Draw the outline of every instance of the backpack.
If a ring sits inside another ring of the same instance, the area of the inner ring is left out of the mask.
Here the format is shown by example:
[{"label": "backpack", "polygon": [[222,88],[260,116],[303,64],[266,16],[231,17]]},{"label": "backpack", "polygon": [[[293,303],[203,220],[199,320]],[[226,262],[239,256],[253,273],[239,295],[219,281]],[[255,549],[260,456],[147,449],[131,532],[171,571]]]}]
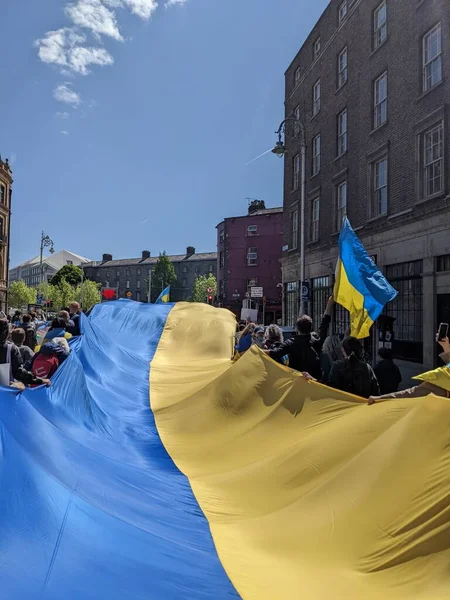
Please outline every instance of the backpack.
[{"label": "backpack", "polygon": [[45,354],[39,353],[35,358],[33,362],[32,370],[33,376],[43,379],[47,379],[51,377],[56,371],[59,365],[59,362],[57,358],[54,354]]}]

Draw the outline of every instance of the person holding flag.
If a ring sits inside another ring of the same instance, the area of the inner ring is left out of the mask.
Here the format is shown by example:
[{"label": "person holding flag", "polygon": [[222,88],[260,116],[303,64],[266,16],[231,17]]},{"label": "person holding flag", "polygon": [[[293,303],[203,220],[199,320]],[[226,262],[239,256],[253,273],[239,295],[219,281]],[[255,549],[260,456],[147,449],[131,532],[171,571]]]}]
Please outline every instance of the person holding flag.
[{"label": "person holding flag", "polygon": [[170,302],[170,285],[163,290],[157,299],[155,303],[157,304],[162,303],[166,303]]}]

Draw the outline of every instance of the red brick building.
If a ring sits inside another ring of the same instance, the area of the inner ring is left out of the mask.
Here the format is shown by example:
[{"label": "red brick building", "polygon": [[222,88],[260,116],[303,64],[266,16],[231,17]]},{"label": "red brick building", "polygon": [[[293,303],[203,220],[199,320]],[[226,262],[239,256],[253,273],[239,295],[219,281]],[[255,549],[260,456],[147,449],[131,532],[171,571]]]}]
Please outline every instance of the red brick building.
[{"label": "red brick building", "polygon": [[[270,324],[282,318],[282,281],[281,276],[282,228],[283,213],[282,208],[266,208],[263,201],[255,200],[250,203],[247,215],[227,218],[217,225],[218,287],[218,298],[220,305],[234,312],[240,319],[242,308],[257,308],[259,312],[258,321]],[[251,288],[263,288],[263,298],[251,298]]]}]

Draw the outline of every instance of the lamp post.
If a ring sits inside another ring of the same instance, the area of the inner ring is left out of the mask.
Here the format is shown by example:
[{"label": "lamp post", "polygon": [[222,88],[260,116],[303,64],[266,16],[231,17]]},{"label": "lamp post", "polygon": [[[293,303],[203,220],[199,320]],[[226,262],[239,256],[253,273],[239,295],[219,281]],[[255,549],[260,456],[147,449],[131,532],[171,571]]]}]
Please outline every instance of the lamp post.
[{"label": "lamp post", "polygon": [[50,237],[47,235],[42,231],[41,235],[40,250],[40,284],[44,283],[43,282],[43,252],[45,247],[49,247],[50,249],[49,251],[52,255],[54,252],[54,244]]},{"label": "lamp post", "polygon": [[[283,133],[285,136],[285,127],[287,122],[294,122],[299,129],[300,133],[301,151],[301,176],[300,199],[300,293],[302,294],[303,283],[305,280],[305,199],[306,177],[306,141],[305,128],[301,120],[294,115],[283,120],[275,133],[278,135],[278,140],[272,150],[273,153],[280,158],[284,157],[287,151],[282,139]],[[306,309],[305,303],[301,298],[300,305],[300,314],[306,314]]]}]

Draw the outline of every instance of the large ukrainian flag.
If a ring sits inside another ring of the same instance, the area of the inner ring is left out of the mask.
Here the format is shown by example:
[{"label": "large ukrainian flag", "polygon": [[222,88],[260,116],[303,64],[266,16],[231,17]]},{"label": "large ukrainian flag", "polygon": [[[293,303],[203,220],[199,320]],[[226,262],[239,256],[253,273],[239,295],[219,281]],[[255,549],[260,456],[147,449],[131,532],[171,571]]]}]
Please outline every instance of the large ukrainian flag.
[{"label": "large ukrainian flag", "polygon": [[361,339],[369,336],[371,327],[381,313],[386,303],[394,299],[398,293],[389,283],[370,257],[352,228],[347,218],[345,217],[339,239],[339,256],[336,268],[336,280],[334,290],[334,300],[349,311],[351,323],[351,335]]},{"label": "large ukrainian flag", "polygon": [[230,312],[199,304],[153,305],[120,300],[97,305],[89,319],[82,319],[83,337],[72,342],[72,354],[53,378],[53,387],[28,390],[21,394],[7,388],[0,388],[0,600],[234,600],[448,600],[450,585],[450,453],[450,402],[436,397],[380,403],[369,408],[359,399],[315,383],[311,383],[254,348],[233,365],[231,361],[236,321]]}]

